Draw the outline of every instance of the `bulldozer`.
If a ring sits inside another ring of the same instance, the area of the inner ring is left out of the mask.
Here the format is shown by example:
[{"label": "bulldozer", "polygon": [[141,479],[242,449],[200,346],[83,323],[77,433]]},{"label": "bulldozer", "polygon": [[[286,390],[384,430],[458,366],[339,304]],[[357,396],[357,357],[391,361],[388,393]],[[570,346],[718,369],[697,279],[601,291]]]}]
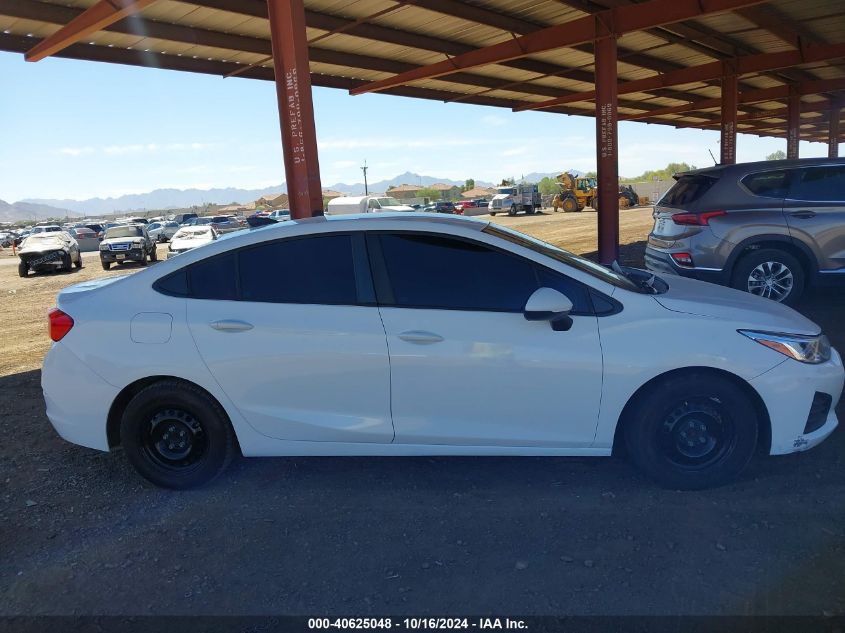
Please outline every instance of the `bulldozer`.
[{"label": "bulldozer", "polygon": [[561,208],[565,212],[581,211],[586,207],[596,208],[597,202],[597,184],[595,178],[581,177],[566,172],[556,176],[560,189],[560,193],[556,194],[552,202],[555,213]]}]

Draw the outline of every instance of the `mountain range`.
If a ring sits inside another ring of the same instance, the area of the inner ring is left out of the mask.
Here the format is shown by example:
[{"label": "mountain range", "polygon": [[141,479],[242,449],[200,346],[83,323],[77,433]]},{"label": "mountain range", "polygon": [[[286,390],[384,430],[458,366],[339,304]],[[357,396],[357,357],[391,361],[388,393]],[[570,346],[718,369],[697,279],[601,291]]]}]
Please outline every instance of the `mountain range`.
[{"label": "mountain range", "polygon": [[[104,198],[92,198],[84,200],[64,199],[26,199],[13,203],[0,200],[0,221],[29,220],[39,220],[69,216],[82,216],[93,217],[116,213],[187,208],[209,204],[241,204],[250,202],[266,195],[275,195],[286,192],[286,187],[284,183],[277,186],[258,189],[224,188],[202,189],[157,189],[151,192]],[[463,186],[464,181],[422,175],[411,172],[406,172],[389,179],[368,183],[368,191],[382,193],[392,186],[411,184],[424,186],[441,183]],[[348,184],[341,182],[325,186],[324,189],[351,195],[364,195],[364,182]],[[544,177],[554,177],[557,173],[529,173],[523,179],[537,183]],[[476,180],[476,187],[493,187],[492,183]]]}]

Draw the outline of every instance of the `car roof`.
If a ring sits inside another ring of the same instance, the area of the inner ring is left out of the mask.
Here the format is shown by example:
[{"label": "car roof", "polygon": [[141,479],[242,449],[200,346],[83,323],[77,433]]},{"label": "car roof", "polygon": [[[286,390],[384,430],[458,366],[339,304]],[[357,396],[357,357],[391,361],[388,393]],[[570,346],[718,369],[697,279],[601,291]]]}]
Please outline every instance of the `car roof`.
[{"label": "car roof", "polygon": [[717,165],[678,173],[677,175],[710,175],[715,176],[729,172],[743,173],[771,169],[782,169],[806,167],[824,165],[845,165],[845,158],[800,158],[798,159],[770,160],[741,163],[730,165]]}]

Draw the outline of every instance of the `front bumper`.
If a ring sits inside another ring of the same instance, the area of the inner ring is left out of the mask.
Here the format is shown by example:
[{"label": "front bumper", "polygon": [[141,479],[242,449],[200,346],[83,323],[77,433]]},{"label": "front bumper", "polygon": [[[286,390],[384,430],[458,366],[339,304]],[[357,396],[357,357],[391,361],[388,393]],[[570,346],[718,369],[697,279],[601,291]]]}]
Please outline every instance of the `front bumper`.
[{"label": "front bumper", "polygon": [[727,284],[724,271],[719,269],[680,267],[671,257],[671,251],[663,251],[647,246],[644,257],[646,269],[657,274],[670,275],[676,275],[706,281],[723,285]]},{"label": "front bumper", "polygon": [[47,417],[60,436],[71,443],[105,451],[109,450],[107,435],[107,424],[108,410],[120,391],[105,381],[80,360],[67,346],[60,342],[52,345],[45,359],[42,371],[41,383],[46,406]]},{"label": "front bumper", "polygon": [[[825,440],[834,430],[838,424],[835,408],[841,396],[845,374],[840,355],[833,349],[831,361],[817,365],[811,365],[788,359],[749,382],[762,397],[767,408],[771,424],[771,455],[778,455],[808,450]],[[809,433],[803,433],[816,392],[829,394],[833,399],[824,425]]]},{"label": "front bumper", "polygon": [[145,252],[140,248],[135,248],[127,250],[119,251],[104,250],[100,250],[100,255],[101,261],[106,262],[135,261],[141,261],[145,259]]},{"label": "front bumper", "polygon": [[32,270],[54,266],[63,265],[63,260],[67,253],[64,249],[56,249],[56,250],[36,252],[19,252],[19,256],[22,262],[26,263]]}]

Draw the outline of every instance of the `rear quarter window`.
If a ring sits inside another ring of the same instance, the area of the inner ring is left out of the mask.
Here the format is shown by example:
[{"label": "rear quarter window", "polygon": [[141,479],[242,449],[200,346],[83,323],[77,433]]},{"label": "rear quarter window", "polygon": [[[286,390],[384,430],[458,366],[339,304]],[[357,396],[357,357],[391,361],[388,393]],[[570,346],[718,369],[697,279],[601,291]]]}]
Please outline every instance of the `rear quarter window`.
[{"label": "rear quarter window", "polygon": [[678,177],[675,183],[664,195],[660,200],[658,204],[675,208],[682,208],[701,199],[708,190],[716,183],[717,179],[709,176],[697,175],[683,175]]},{"label": "rear quarter window", "polygon": [[773,171],[750,174],[741,179],[741,183],[753,194],[762,197],[783,199],[786,196],[788,184],[787,172],[784,170]]}]

